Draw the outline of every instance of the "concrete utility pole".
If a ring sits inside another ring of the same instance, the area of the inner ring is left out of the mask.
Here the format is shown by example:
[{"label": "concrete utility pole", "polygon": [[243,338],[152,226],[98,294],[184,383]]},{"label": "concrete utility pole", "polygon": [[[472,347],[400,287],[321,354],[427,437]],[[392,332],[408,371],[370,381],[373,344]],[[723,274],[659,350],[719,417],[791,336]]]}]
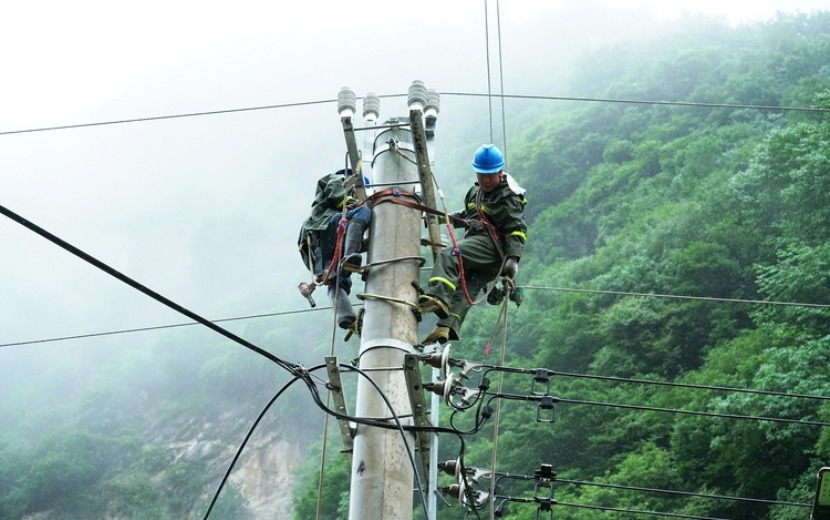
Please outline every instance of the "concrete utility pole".
[{"label": "concrete utility pole", "polygon": [[[380,198],[374,200],[372,222],[369,234],[368,269],[364,295],[364,314],[359,355],[359,368],[373,378],[377,388],[364,377],[358,377],[355,416],[387,422],[393,429],[357,425],[353,443],[349,520],[411,520],[413,511],[413,493],[416,486],[412,463],[401,433],[396,428],[395,414],[405,426],[413,424],[410,399],[403,369],[406,354],[419,354],[413,345],[418,343],[418,323],[413,311],[419,295],[414,285],[419,279],[420,257],[421,211]],[[390,188],[397,191],[389,197],[400,197],[411,202],[419,202],[410,194],[418,192],[419,177],[412,137],[406,118],[388,120],[375,138],[372,161],[373,185],[378,192]],[[415,450],[417,445],[415,434],[405,433],[410,449]],[[341,110],[341,118],[349,115],[347,111]],[[379,392],[388,398],[388,405]]]}]

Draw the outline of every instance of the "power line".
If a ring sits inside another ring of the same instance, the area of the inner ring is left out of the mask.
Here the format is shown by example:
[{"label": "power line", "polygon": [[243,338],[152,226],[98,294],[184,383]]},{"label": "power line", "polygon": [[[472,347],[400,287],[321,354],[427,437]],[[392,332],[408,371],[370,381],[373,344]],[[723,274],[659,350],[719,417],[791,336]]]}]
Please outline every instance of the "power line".
[{"label": "power line", "polygon": [[[830,308],[829,304],[816,304],[800,302],[791,302],[764,300],[757,300],[664,294],[572,288],[543,286],[521,286],[522,289],[561,292],[569,292],[604,295],[645,297],[713,302],[741,304],[822,308]],[[96,337],[174,328],[196,325],[198,323],[185,323],[143,327],[76,335],[72,335],[15,342],[0,344],[0,348]],[[217,323],[267,317],[301,314],[308,312],[330,309],[330,307],[319,307],[314,309],[305,309],[236,317],[216,319],[212,323]],[[736,389],[711,387],[711,389],[732,390]],[[659,384],[651,381],[641,381],[656,384]],[[559,375],[571,375],[563,372]],[[601,376],[583,376],[599,378]]]},{"label": "power line", "polygon": [[165,120],[187,118],[257,111],[280,109],[331,103],[338,101],[334,99],[332,100],[324,100],[279,104],[238,108],[209,111],[184,113],[153,116],[149,116],[137,118],[103,121],[56,126],[25,129],[0,132],[0,136],[9,135],[53,131],[84,128],[113,125]]},{"label": "power line", "polygon": [[757,416],[683,409],[631,404],[564,398],[549,396],[525,395],[502,393],[491,394],[491,400],[496,398],[525,401],[542,401],[546,398],[550,398],[550,404],[560,403],[580,405],[617,408],[642,411],[651,411],[696,416],[742,420],[762,421],[809,426],[829,427],[830,422],[783,418],[777,417]]},{"label": "power line", "polygon": [[809,508],[812,504],[805,503],[760,499],[710,494],[685,491],[671,490],[613,484],[564,479],[557,478],[556,482],[566,483],[581,486],[591,486],[605,488],[644,492],[658,493],[670,495],[711,499],[736,501],[762,504],[769,505],[781,505],[795,507],[804,507]]},{"label": "power line", "polygon": [[791,302],[768,300],[755,300],[745,299],[696,296],[633,292],[560,287],[540,286],[522,286],[523,289],[534,290],[543,290],[559,292],[570,292],[590,294],[621,296],[631,296],[700,301],[743,304],[782,306],[791,306],[817,308],[830,308],[830,304],[818,304],[799,302]]},{"label": "power line", "polygon": [[302,366],[286,361],[212,322],[141,284],[135,280],[123,274],[101,261],[5,207],[0,204],[0,213],[83,260],[160,303],[194,320],[229,339],[270,360],[295,375],[303,373]]},{"label": "power line", "polygon": [[[830,108],[803,106],[738,104],[653,100],[644,100],[545,95],[530,95],[463,92],[441,92],[443,96],[502,98],[502,103],[505,99],[528,100],[588,102],[646,105],[678,106],[712,108],[766,110],[775,111],[792,111],[818,113],[830,113]],[[270,110],[334,103],[336,99],[319,100],[257,106],[162,115],[55,126],[13,130],[0,132],[0,136],[85,128],[111,125],[136,123],[247,112]],[[381,99],[403,97],[408,94],[387,94],[377,96]]]},{"label": "power line", "polygon": [[[197,322],[191,322],[187,323],[183,323],[133,328],[85,334],[63,336],[23,341],[0,344],[0,348],[62,341],[133,333],[168,329],[192,326],[200,324]],[[318,307],[314,308],[287,311],[252,315],[251,315],[210,320],[214,323],[219,323],[237,321],[260,318],[293,315],[330,309],[332,307]]]},{"label": "power line", "polygon": [[783,111],[794,111],[824,113],[830,113],[830,108],[777,105],[766,105],[694,102],[658,100],[643,100],[585,97],[567,96],[535,95],[500,94],[487,94],[467,92],[441,92],[441,96],[480,97],[501,97],[509,99],[590,102],[649,105],[678,106],[712,108],[745,109]]},{"label": "power line", "polygon": [[798,398],[820,400],[830,400],[830,396],[825,396],[805,394],[798,394],[772,391],[720,386],[694,384],[654,380],[630,378],[625,378],[613,376],[607,376],[562,372],[550,370],[547,374],[556,376],[591,379],[618,382],[643,384],[682,388],[721,391],[772,396],[777,397]]}]

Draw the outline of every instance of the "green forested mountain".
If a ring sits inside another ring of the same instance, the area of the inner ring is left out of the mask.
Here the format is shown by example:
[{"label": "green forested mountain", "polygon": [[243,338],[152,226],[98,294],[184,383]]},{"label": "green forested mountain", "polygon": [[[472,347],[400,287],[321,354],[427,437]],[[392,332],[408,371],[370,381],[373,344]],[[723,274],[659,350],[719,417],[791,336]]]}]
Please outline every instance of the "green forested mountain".
[{"label": "green forested mountain", "polygon": [[[802,520],[808,518],[817,470],[830,462],[830,378],[830,12],[781,17],[769,23],[735,28],[704,21],[685,21],[682,29],[599,50],[582,60],[565,96],[587,101],[522,101],[508,107],[510,173],[528,189],[529,243],[518,274],[526,301],[509,308],[505,363],[513,367],[551,369],[550,395],[559,398],[547,422],[537,422],[537,403],[504,399],[499,417],[496,471],[529,476],[545,462],[556,470],[554,518],[565,520],[648,518],[631,510],[667,513],[680,517],[740,520]],[[1,380],[0,518],[35,520],[201,518],[232,455],[263,406],[289,376],[216,338],[162,332],[149,337],[143,349],[119,350],[117,337],[99,350],[95,369],[68,361],[56,373],[38,373],[37,388]],[[257,473],[286,458],[287,451],[268,454],[260,448],[288,440],[295,458],[305,461],[292,495],[295,519],[316,518],[320,446],[312,447],[323,419],[302,388],[280,400],[252,439],[253,456],[242,459],[246,472],[227,487],[211,519],[253,519],[250,489],[259,486],[259,497],[289,499],[290,481],[257,482]],[[323,318],[316,314],[285,321],[249,321],[241,334],[256,344],[279,347],[277,355],[315,367],[329,350]],[[471,311],[461,341],[453,343],[453,357],[499,364],[502,344],[497,333],[489,358],[482,355],[494,332],[499,308],[483,305]],[[341,519],[348,508],[349,470],[337,440],[329,439],[321,518]],[[468,467],[490,468],[494,420],[465,441],[464,460]],[[500,484],[500,495],[532,497],[532,482],[507,479]],[[527,396],[532,377],[514,374],[504,380],[504,392]],[[536,519],[535,503],[510,503],[505,519]],[[439,519],[476,518],[452,501],[439,507]],[[458,458],[461,447],[453,436],[441,436],[441,460]],[[61,395],[49,409],[28,406],[33,393]],[[469,141],[449,156],[468,157]],[[477,388],[479,374],[472,374],[467,386]],[[457,426],[469,429],[473,421],[465,416]],[[681,491],[686,495],[650,492],[645,489]],[[355,351],[354,340],[340,356],[347,357]],[[441,424],[449,424],[449,409],[444,409]]]},{"label": "green forested mountain", "polygon": [[[496,471],[530,476],[543,463],[551,464],[561,482],[554,483],[555,519],[647,518],[636,510],[699,518],[792,520],[808,518],[818,468],[830,464],[830,429],[819,424],[830,420],[830,272],[830,225],[830,16],[826,15],[782,17],[770,23],[734,29],[712,23],[687,24],[683,30],[601,50],[582,61],[568,95],[595,101],[544,103],[514,117],[524,125],[510,142],[510,171],[528,190],[529,243],[519,274],[527,299],[519,309],[510,308],[506,360],[514,367],[543,367],[565,375],[552,377],[550,394],[563,400],[555,406],[553,423],[537,422],[537,405],[502,402]],[[498,316],[496,307],[471,311],[461,341],[453,344],[455,358],[481,359]],[[464,459],[468,467],[491,468],[492,424],[467,444]],[[532,497],[533,484],[507,479],[501,483],[501,495]],[[537,519],[535,504],[509,504],[506,518]],[[309,486],[297,502],[298,518],[308,518],[316,491]],[[531,377],[505,378],[506,391],[528,395]],[[476,518],[457,505],[440,509],[439,518]],[[445,437],[442,459],[458,457],[459,443]],[[330,519],[337,517],[337,500],[328,500]],[[693,495],[648,492],[643,488],[687,492]],[[779,394],[798,394],[825,398],[790,398]],[[671,385],[650,385],[631,381],[660,381]],[[604,512],[576,505],[618,509]]]},{"label": "green forested mountain", "polygon": [[[527,302],[511,314],[507,349],[509,364],[569,373],[830,397],[830,275],[828,271],[830,194],[830,16],[826,15],[783,17],[767,24],[736,29],[690,24],[683,33],[602,50],[582,63],[572,94],[597,99],[682,103],[584,102],[563,108],[551,104],[544,119],[527,127],[511,144],[512,172],[528,189],[529,249],[521,264],[520,284],[526,285]],[[830,431],[827,427],[749,419],[733,419],[561,402],[553,424],[536,423],[534,406],[504,405],[498,447],[498,470],[529,474],[543,462],[550,463],[562,479],[809,504],[819,467],[830,464]],[[551,395],[571,400],[821,422],[830,419],[830,408],[824,400],[671,386],[667,387],[574,377],[553,377]],[[743,520],[808,518],[809,511],[798,506],[668,495],[593,486],[556,484],[554,497],[563,502]],[[478,311],[465,326],[465,339],[455,352],[479,358],[496,314]],[[561,507],[555,511],[559,519],[632,518],[632,514]],[[489,440],[481,440],[467,451],[467,465],[490,467]],[[535,518],[535,507],[513,504],[509,518]],[[513,485],[504,490],[518,493],[529,488]],[[814,107],[818,110],[790,110],[783,107]]]}]

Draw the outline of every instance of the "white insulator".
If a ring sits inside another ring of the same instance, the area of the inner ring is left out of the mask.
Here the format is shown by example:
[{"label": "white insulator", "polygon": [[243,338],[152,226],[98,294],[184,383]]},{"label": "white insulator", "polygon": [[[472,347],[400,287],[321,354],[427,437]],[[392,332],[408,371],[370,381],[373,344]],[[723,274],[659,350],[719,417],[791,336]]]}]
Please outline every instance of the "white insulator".
[{"label": "white insulator", "polygon": [[376,93],[370,92],[365,95],[363,102],[363,118],[369,120],[375,120],[379,118],[380,112],[380,101],[379,97]]},{"label": "white insulator", "polygon": [[410,110],[423,110],[427,103],[427,90],[423,82],[419,80],[415,80],[410,87],[408,93],[407,104]]},{"label": "white insulator", "polygon": [[356,111],[356,94],[348,87],[342,87],[338,94],[338,112],[341,117],[350,117],[354,115]]},{"label": "white insulator", "polygon": [[440,110],[440,94],[434,89],[430,89],[427,91],[425,111],[426,115],[430,115],[437,116]]}]

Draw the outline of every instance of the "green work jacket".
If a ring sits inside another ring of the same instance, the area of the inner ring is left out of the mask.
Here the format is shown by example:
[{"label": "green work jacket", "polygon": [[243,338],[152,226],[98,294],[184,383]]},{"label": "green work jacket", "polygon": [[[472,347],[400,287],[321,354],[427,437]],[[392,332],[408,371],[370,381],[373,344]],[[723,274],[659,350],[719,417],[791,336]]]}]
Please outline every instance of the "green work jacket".
[{"label": "green work jacket", "polygon": [[343,205],[348,202],[351,198],[344,185],[344,175],[333,173],[320,178],[317,183],[315,197],[312,203],[311,213],[302,226],[298,242],[301,244],[310,231],[322,231],[326,229],[333,215],[342,211]]},{"label": "green work jacket", "polygon": [[[518,185],[509,175],[505,173],[500,183],[495,189],[488,193],[480,189],[477,183],[469,189],[465,197],[465,209],[458,215],[470,223],[466,227],[465,236],[488,234],[493,230],[505,257],[514,256],[521,258],[527,236],[527,229],[524,212],[526,203],[525,190]],[[475,222],[489,222],[490,226],[479,226]]]}]

